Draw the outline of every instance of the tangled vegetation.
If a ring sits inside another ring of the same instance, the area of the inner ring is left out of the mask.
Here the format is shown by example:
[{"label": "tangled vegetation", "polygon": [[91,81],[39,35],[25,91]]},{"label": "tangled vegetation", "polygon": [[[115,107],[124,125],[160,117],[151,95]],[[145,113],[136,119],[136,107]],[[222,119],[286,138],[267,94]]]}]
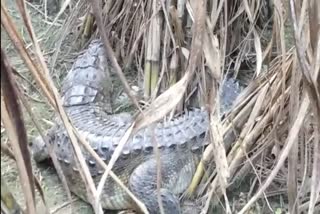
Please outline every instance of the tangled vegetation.
[{"label": "tangled vegetation", "polygon": [[[213,209],[222,213],[307,213],[312,214],[320,211],[320,27],[320,2],[315,0],[273,0],[234,0],[147,1],[143,0],[123,1],[108,0],[76,1],[66,0],[62,1],[54,0],[30,1],[17,0],[15,5],[11,0],[1,2],[1,192],[1,213],[57,213],[60,209],[77,210],[73,204],[75,200],[63,181],[55,181],[65,194],[54,208],[45,192],[51,187],[43,188],[43,179],[29,153],[28,144],[35,132],[43,133],[46,128],[52,125],[50,121],[55,113],[60,115],[75,146],[79,146],[76,141],[77,137],[62,107],[58,91],[59,85],[75,58],[93,38],[101,38],[121,86],[130,99],[132,105],[138,113],[135,130],[162,118],[170,113],[179,112],[187,106],[207,106],[211,121],[210,131],[213,143],[207,147],[192,183],[185,196],[198,200],[203,214]],[[218,89],[227,75],[239,80],[244,89],[231,111],[220,120]],[[100,213],[99,206],[93,205],[97,200],[96,187],[89,184],[93,213]],[[134,83],[144,91],[138,99],[132,93],[131,87]],[[18,176],[21,184],[14,192],[10,179]],[[85,174],[85,179],[91,184],[91,175]],[[9,175],[11,168],[16,171],[15,176]],[[107,167],[111,167],[116,160],[111,160]]]}]

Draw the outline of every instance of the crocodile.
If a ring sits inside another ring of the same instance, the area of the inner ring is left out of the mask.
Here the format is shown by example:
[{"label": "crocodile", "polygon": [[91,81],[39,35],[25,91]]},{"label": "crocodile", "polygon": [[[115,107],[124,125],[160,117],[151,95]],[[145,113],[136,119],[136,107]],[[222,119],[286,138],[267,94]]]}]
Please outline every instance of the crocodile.
[{"label": "crocodile", "polygon": [[[129,139],[112,170],[137,198],[144,203],[150,214],[158,214],[160,209],[158,202],[157,179],[157,167],[160,160],[161,182],[160,194],[162,201],[162,206],[165,213],[175,214],[182,213],[178,196],[184,192],[190,183],[201,157],[202,151],[209,142],[206,136],[209,125],[208,113],[203,109],[194,108],[176,116],[172,119],[158,122],[140,130]],[[76,59],[73,66],[63,82],[61,92],[64,107],[71,121],[78,131],[87,141],[96,153],[107,163],[110,159],[121,138],[134,120],[133,116],[127,113],[112,114],[110,104],[110,88],[107,83],[108,75],[112,70],[107,58],[102,43],[98,40],[93,40],[85,52]],[[86,197],[86,189],[80,175],[76,164],[75,155],[68,135],[61,121],[56,119],[55,124],[47,133],[45,137],[52,146],[60,163],[70,189],[75,194],[83,200],[88,201]],[[112,178],[108,178],[101,196],[101,204],[104,209],[111,210],[122,210],[131,209],[139,211],[132,199],[126,193]],[[95,184],[99,182],[104,171],[90,154],[82,148],[85,159]],[[33,140],[32,149],[34,159],[39,163],[49,156],[42,138],[39,136]],[[231,87],[230,99],[238,94],[238,87]],[[155,150],[159,151],[159,159],[157,159]],[[231,83],[227,87],[233,86]]]}]

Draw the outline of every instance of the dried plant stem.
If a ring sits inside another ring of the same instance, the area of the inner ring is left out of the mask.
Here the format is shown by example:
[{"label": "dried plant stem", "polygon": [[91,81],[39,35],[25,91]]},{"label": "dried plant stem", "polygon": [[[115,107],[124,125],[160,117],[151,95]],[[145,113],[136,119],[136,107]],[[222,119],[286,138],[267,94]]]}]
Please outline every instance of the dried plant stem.
[{"label": "dried plant stem", "polygon": [[301,128],[306,115],[309,108],[310,102],[308,97],[304,96],[302,103],[299,109],[299,112],[293,125],[289,132],[287,141],[283,150],[274,169],[271,172],[267,179],[260,188],[257,192],[240,211],[239,214],[244,214],[263,193],[266,189],[271,183],[277,174],[287,158],[291,148],[292,148],[294,142],[296,142],[296,139]]},{"label": "dried plant stem", "polygon": [[159,75],[159,65],[160,53],[161,29],[162,19],[161,14],[157,11],[157,7],[158,1],[153,1],[152,4],[152,12],[156,14],[155,15],[151,20],[149,24],[148,33],[147,31],[146,53],[145,51],[146,57],[145,55],[146,62],[145,66],[144,89],[144,93],[145,99],[148,99],[154,92],[154,90],[158,81]]},{"label": "dried plant stem", "polygon": [[35,192],[34,185],[31,162],[30,155],[28,151],[27,144],[27,137],[25,127],[24,127],[22,111],[20,106],[14,80],[12,75],[12,71],[7,58],[1,47],[1,118],[5,127],[12,146],[18,169],[21,185],[25,198],[27,210],[28,213],[36,213]]}]

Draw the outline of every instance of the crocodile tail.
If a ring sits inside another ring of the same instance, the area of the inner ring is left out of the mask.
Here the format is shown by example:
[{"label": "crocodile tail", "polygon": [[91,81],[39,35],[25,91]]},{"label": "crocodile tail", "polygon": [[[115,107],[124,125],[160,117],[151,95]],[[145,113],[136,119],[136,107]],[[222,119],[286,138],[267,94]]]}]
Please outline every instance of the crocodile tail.
[{"label": "crocodile tail", "polygon": [[89,45],[85,52],[78,57],[63,82],[61,93],[63,101],[63,105],[66,107],[78,106],[81,105],[86,105],[94,103],[102,102],[104,106],[110,107],[111,111],[110,100],[110,96],[112,88],[112,85],[110,77],[111,68],[105,53],[104,47],[100,40],[93,40]]}]

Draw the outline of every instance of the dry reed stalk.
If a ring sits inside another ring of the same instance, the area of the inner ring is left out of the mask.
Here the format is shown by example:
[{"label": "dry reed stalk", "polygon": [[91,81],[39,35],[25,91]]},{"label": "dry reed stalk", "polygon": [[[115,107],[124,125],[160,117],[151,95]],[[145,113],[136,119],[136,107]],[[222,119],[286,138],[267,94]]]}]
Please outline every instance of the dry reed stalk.
[{"label": "dry reed stalk", "polygon": [[36,213],[35,193],[32,169],[30,155],[28,151],[27,144],[27,137],[25,127],[24,127],[22,111],[19,103],[18,102],[18,97],[14,79],[13,79],[11,67],[8,60],[6,55],[1,48],[1,118],[11,143],[14,155],[17,165],[22,188],[26,201],[26,207],[28,213]]}]

